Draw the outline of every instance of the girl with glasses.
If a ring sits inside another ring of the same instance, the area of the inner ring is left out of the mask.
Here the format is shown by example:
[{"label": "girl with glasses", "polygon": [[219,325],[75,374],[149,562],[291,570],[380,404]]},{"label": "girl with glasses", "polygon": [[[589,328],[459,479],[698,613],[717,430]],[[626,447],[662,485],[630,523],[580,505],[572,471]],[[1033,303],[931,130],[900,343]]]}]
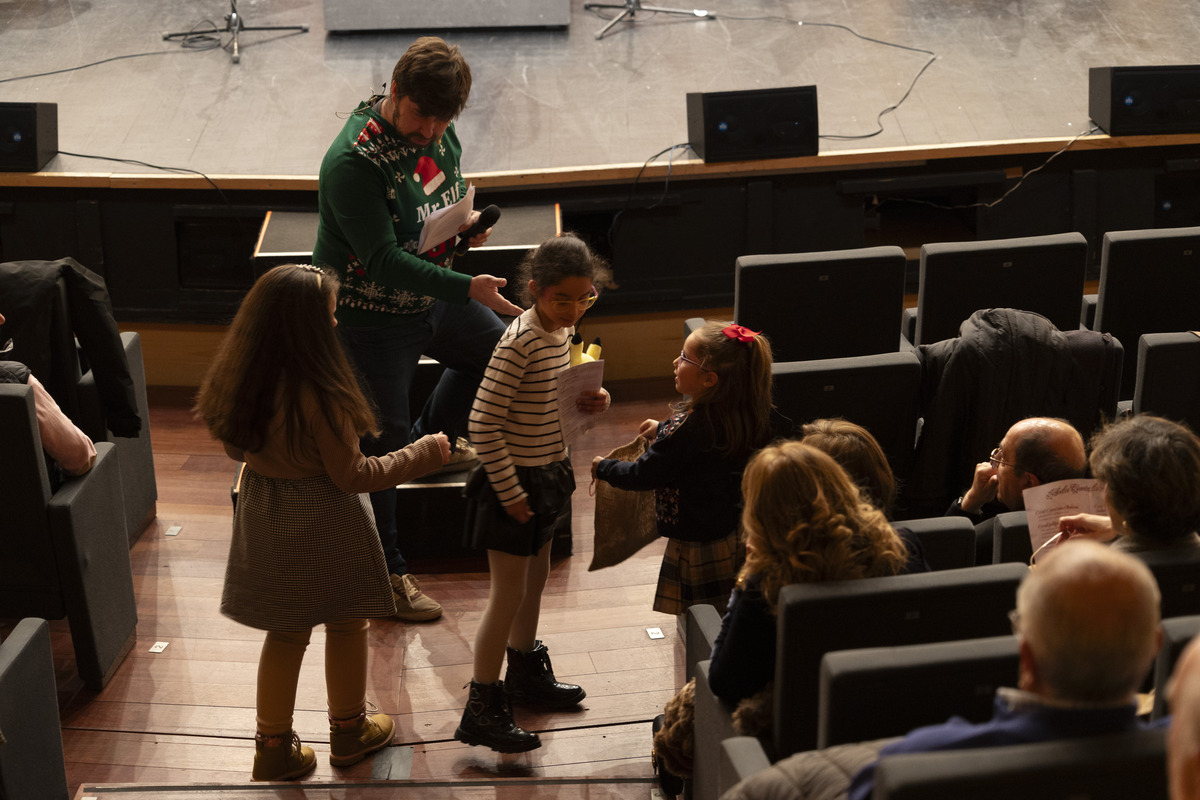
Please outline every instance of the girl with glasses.
[{"label": "girl with glasses", "polygon": [[646,453],[634,462],[600,458],[593,460],[593,476],[623,490],[654,490],[658,534],[668,539],[653,608],[664,613],[683,614],[690,605],[709,603],[724,609],[742,561],[737,526],[741,507],[740,475],[752,453],[767,444],[771,437],[771,348],[766,336],[738,325],[709,321],[688,336],[679,357],[674,362],[675,387],[684,397],[673,406],[674,414],[666,421],[644,420],[638,434],[653,440]]},{"label": "girl with glasses", "polygon": [[[581,687],[556,681],[545,644],[536,638],[542,594],[549,569],[552,536],[575,485],[557,411],[556,377],[569,365],[569,346],[577,323],[598,295],[596,287],[610,284],[609,269],[580,238],[568,233],[546,241],[526,256],[519,269],[517,283],[526,287],[531,307],[512,322],[496,346],[470,413],[469,430],[481,464],[467,481],[468,511],[467,536],[473,546],[487,548],[491,584],[487,606],[477,630],[468,702],[454,738],[505,753],[524,752],[541,746],[539,737],[514,724],[509,702],[553,710],[574,707],[586,696]],[[575,402],[583,413],[600,413],[608,408],[609,396],[604,390],[583,393]],[[499,676],[507,653],[507,669],[502,683]]]}]

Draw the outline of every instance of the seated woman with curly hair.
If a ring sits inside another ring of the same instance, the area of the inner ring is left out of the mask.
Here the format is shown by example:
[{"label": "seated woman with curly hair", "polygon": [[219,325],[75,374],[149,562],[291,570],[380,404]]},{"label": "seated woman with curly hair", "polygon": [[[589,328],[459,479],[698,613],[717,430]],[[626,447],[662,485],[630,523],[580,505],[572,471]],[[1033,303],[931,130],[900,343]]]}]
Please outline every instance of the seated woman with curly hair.
[{"label": "seated woman with curly hair", "polygon": [[[715,695],[732,704],[741,704],[734,723],[749,736],[763,734],[761,709],[769,708],[768,698],[776,661],[776,604],[780,588],[790,584],[848,580],[902,573],[908,558],[906,546],[880,510],[865,499],[842,467],[828,454],[803,442],[788,441],[768,446],[752,457],[741,479],[744,502],[742,525],[747,552],[713,649],[708,682]],[[691,751],[690,685],[668,704],[668,712],[655,739],[655,752],[664,759],[659,769],[684,778],[690,773]],[[671,775],[663,776],[664,790],[672,784]]]}]

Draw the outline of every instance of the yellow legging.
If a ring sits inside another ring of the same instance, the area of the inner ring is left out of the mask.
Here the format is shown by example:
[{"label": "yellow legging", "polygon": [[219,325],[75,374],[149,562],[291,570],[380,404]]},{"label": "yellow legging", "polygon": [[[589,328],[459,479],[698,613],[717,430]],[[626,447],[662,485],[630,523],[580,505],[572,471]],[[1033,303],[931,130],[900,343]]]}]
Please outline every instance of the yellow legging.
[{"label": "yellow legging", "polygon": [[[286,735],[292,731],[299,674],[303,658],[313,632],[309,630],[290,632],[271,631],[267,633],[260,656],[257,683],[257,731],[266,736]],[[326,623],[325,668],[329,717],[336,719],[350,718],[363,711],[365,704],[369,622],[365,619],[351,619]]]}]

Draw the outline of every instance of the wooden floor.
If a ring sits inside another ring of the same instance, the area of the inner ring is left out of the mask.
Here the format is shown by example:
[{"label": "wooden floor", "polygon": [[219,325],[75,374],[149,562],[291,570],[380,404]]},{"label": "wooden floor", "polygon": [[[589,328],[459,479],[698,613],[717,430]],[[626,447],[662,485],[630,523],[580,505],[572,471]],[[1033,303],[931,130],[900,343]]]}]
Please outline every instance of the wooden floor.
[{"label": "wooden floor", "polygon": [[[589,573],[593,503],[583,478],[574,497],[574,555],[555,560],[545,594],[540,634],[550,647],[558,677],[582,684],[589,694],[580,712],[541,714],[518,711],[518,723],[543,735],[543,747],[528,754],[507,757],[453,741],[471,671],[471,651],[490,582],[475,562],[435,574],[418,572],[423,588],[446,607],[443,619],[419,625],[380,620],[372,623],[368,697],[398,723],[393,746],[357,766],[337,771],[329,766],[322,660],[323,634],[317,629],[301,675],[295,724],[301,739],[315,748],[319,763],[303,794],[281,793],[277,797],[384,797],[382,790],[340,791],[339,783],[406,778],[413,784],[389,784],[389,798],[492,797],[650,797],[650,722],[683,679],[682,649],[674,618],[650,610],[662,549],[657,543],[620,566]],[[73,796],[82,785],[88,796],[175,797],[176,789],[146,794],[145,786],[236,785],[248,782],[252,763],[256,666],[263,634],[222,617],[218,610],[231,527],[230,487],[234,465],[189,414],[190,391],[151,389],[151,426],[159,493],[158,516],[131,550],[139,617],[137,643],[108,686],[99,694],[84,690],[75,671],[66,621],[52,623],[68,778]],[[613,386],[614,406],[573,453],[577,475],[587,476],[591,458],[631,439],[644,417],[661,417],[674,394],[669,380]],[[272,796],[212,787],[212,797]],[[103,784],[139,784],[137,792],[101,788]],[[159,655],[149,652],[155,641],[168,643]],[[651,639],[646,629],[661,628],[664,638]],[[331,793],[308,791],[324,784]]]}]

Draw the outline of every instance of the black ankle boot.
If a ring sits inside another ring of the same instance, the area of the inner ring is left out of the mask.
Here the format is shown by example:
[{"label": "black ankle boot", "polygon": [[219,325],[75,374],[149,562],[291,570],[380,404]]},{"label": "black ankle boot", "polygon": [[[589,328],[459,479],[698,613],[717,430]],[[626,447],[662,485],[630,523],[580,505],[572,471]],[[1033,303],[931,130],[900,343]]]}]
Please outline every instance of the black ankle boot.
[{"label": "black ankle boot", "polygon": [[508,698],[503,683],[482,684],[471,680],[469,697],[459,725],[454,734],[455,739],[470,745],[482,745],[501,753],[515,753],[524,752],[540,747],[541,742],[537,734],[525,731],[514,723]]},{"label": "black ankle boot", "polygon": [[578,685],[556,682],[546,647],[537,639],[533,650],[525,653],[507,647],[508,665],[504,684],[513,703],[548,709],[563,709],[576,705],[586,697],[586,692]]}]

